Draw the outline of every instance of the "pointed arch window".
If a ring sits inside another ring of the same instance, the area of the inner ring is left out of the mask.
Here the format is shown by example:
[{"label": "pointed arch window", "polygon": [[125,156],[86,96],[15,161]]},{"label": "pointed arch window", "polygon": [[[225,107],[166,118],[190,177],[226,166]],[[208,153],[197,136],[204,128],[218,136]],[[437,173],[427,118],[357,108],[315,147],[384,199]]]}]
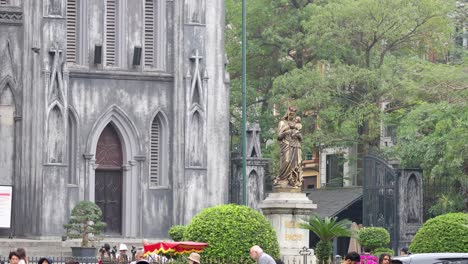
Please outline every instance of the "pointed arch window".
[{"label": "pointed arch window", "polygon": [[98,169],[119,169],[122,167],[123,161],[122,147],[119,135],[116,129],[112,123],[109,123],[104,129],[101,134],[98,141],[96,149],[96,164],[98,164]]},{"label": "pointed arch window", "polygon": [[63,115],[61,110],[56,104],[49,113],[47,127],[48,145],[48,163],[63,163],[64,159],[65,133],[65,128],[63,120]]},{"label": "pointed arch window", "polygon": [[190,161],[189,165],[192,167],[203,167],[203,143],[204,145],[203,138],[204,138],[203,131],[203,118],[199,111],[195,111],[192,116],[191,121],[190,138],[189,149]]},{"label": "pointed arch window", "polygon": [[255,208],[258,202],[261,201],[260,196],[261,193],[264,193],[259,189],[262,187],[259,181],[259,177],[256,171],[252,170],[249,174],[248,176],[248,180],[249,192],[248,206],[252,208]]},{"label": "pointed arch window", "polygon": [[4,87],[0,87],[0,157],[0,178],[2,178],[4,183],[9,184],[13,183],[14,167],[15,155],[14,157],[15,127],[15,123],[14,119],[15,113],[15,107],[14,98],[11,87],[8,82]]},{"label": "pointed arch window", "polygon": [[76,174],[77,166],[77,157],[78,145],[77,140],[78,142],[77,131],[77,121],[75,116],[72,111],[68,111],[68,136],[67,141],[68,155],[69,173],[68,184],[78,184],[77,173]]},{"label": "pointed arch window", "polygon": [[159,113],[153,120],[151,125],[150,146],[150,169],[149,186],[151,187],[168,186],[168,141],[166,129],[167,129],[165,120],[163,116]]}]

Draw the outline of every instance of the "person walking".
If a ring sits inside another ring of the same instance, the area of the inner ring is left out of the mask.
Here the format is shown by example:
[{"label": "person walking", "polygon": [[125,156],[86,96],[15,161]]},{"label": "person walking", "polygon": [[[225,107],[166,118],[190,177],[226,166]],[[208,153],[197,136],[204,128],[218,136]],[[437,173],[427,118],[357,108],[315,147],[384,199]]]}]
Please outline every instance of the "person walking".
[{"label": "person walking", "polygon": [[400,252],[400,256],[406,256],[410,254],[409,251],[408,247],[405,247],[401,248]]},{"label": "person walking", "polygon": [[380,255],[379,260],[379,264],[390,264],[391,262],[391,257],[388,253],[384,253]]},{"label": "person walking", "polygon": [[188,263],[191,264],[200,264],[200,258],[201,258],[199,254],[194,252],[193,252],[189,255],[188,260],[189,260]]},{"label": "person walking", "polygon": [[141,260],[145,260],[144,255],[144,250],[142,249],[140,249],[136,251],[135,256],[135,257],[134,261],[130,262],[130,264],[135,264]]},{"label": "person walking", "polygon": [[250,248],[250,257],[254,260],[259,264],[276,264],[275,260],[269,255],[268,254],[263,252],[263,250],[260,246],[256,245]]},{"label": "person walking", "polygon": [[119,247],[119,253],[117,257],[117,262],[120,263],[128,263],[129,261],[129,259],[127,253],[128,249],[126,245],[127,244],[122,243]]},{"label": "person walking", "polygon": [[375,256],[371,254],[371,250],[369,248],[365,247],[363,248],[364,254],[360,255],[360,262],[357,264],[377,264],[378,262],[378,258]]},{"label": "person walking", "polygon": [[38,264],[51,264],[54,262],[49,258],[45,257],[41,257],[38,262]]},{"label": "person walking", "polygon": [[24,248],[17,248],[16,252],[18,253],[19,257],[20,257],[19,264],[28,264],[28,259],[26,255],[26,252]]},{"label": "person walking", "polygon": [[9,253],[9,258],[8,256],[9,262],[9,264],[18,264],[20,259],[20,258],[19,254],[15,251],[13,251]]},{"label": "person walking", "polygon": [[361,259],[359,254],[356,252],[350,252],[345,256],[344,260],[344,264],[355,264],[359,263]]}]

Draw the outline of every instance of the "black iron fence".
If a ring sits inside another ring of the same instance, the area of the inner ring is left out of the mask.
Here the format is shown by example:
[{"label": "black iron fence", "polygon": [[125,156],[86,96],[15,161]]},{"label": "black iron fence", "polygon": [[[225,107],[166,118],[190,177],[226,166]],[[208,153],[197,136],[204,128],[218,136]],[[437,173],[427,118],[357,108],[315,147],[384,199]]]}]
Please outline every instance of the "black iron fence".
[{"label": "black iron fence", "polygon": [[424,221],[428,220],[429,218],[434,217],[429,213],[429,209],[436,204],[439,198],[443,194],[448,194],[454,191],[453,188],[451,178],[447,176],[448,177],[439,177],[433,178],[427,177],[423,177],[423,203]]},{"label": "black iron fence", "polygon": [[[46,257],[51,260],[52,260],[52,264],[118,264],[135,264],[135,261],[120,261],[114,260],[101,262],[99,257]],[[202,264],[254,264],[255,262],[249,257],[237,259],[231,258],[207,258],[202,256],[201,261]],[[292,257],[276,260],[276,263],[281,264],[314,264],[315,260],[312,256],[308,256],[302,255],[298,256]],[[172,258],[171,257],[167,258],[162,256],[158,260],[148,261],[152,264],[188,264],[188,259],[185,255],[183,256],[179,256]],[[43,264],[38,262],[43,257],[28,257],[28,264]],[[0,264],[9,264],[8,256],[0,256]],[[333,262],[336,263],[341,263],[339,262]]]},{"label": "black iron fence", "polygon": [[[134,264],[137,262],[129,260],[129,261],[107,260],[100,261],[100,257],[46,257],[53,262],[51,264]],[[250,264],[254,263],[252,259],[248,258],[248,257],[240,259],[218,258],[203,258],[202,256],[201,262],[204,264],[233,264],[237,263],[244,264]],[[154,259],[148,258],[149,264],[187,264],[188,262],[187,256],[179,256],[171,258],[172,257],[159,256],[155,258]],[[38,262],[44,257],[28,257],[28,264],[43,264]],[[0,256],[0,264],[9,264],[8,256]],[[300,264],[300,261],[294,263]]]}]

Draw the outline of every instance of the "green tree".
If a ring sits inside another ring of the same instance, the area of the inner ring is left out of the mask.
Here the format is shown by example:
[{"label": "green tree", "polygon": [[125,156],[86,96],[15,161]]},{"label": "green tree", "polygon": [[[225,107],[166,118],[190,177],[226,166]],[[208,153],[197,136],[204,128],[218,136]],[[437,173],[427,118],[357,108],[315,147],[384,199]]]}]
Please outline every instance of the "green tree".
[{"label": "green tree", "polygon": [[319,239],[319,241],[316,246],[315,253],[317,256],[319,264],[324,264],[329,263],[330,258],[332,254],[332,242],[334,238],[341,237],[349,237],[352,235],[352,231],[350,229],[351,222],[347,219],[338,221],[336,217],[331,218],[329,217],[322,218],[318,216],[313,216],[307,220],[307,223],[301,223],[300,226],[301,228],[309,230],[316,234]]},{"label": "green tree", "polygon": [[[467,176],[468,167],[464,152],[464,144],[455,144],[450,135],[442,136],[437,141],[436,134],[428,139],[413,136],[410,143],[420,148],[408,158],[405,146],[404,134],[412,124],[410,120],[422,105],[435,111],[428,114],[443,122],[447,113],[438,104],[455,104],[458,109],[465,107],[468,100],[468,76],[466,72],[467,50],[457,46],[462,27],[466,25],[466,1],[424,0],[417,1],[395,0],[285,0],[279,1],[260,0],[247,2],[247,36],[248,120],[260,122],[264,143],[272,143],[263,145],[265,156],[278,159],[278,151],[274,129],[280,117],[272,115],[274,110],[282,112],[290,105],[295,105],[303,116],[303,153],[311,153],[313,148],[358,146],[358,159],[372,150],[382,152],[379,146],[381,124],[395,127],[400,135],[396,147],[383,153],[404,163],[417,165],[424,164],[424,177],[434,177],[441,168],[448,169],[443,176],[461,191],[460,195],[466,194],[466,186],[459,179]],[[232,112],[234,126],[239,127],[240,101],[240,1],[227,0],[227,49],[230,60]],[[462,134],[465,121],[459,121],[451,135]],[[381,109],[381,101],[391,102],[385,110]],[[448,150],[446,154],[436,154],[442,149]],[[440,121],[438,126],[451,126]],[[465,109],[458,116],[467,114]],[[449,116],[449,122],[457,121]],[[430,145],[429,140],[438,142]]]},{"label": "green tree", "polygon": [[423,103],[403,115],[398,126],[397,139],[399,143],[392,149],[402,161],[402,165],[406,167],[421,167],[424,171],[424,175],[427,179],[427,184],[436,186],[442,184],[449,187],[445,193],[441,193],[436,202],[428,211],[434,216],[450,212],[468,210],[464,197],[468,197],[468,144],[468,102],[459,102]]},{"label": "green tree", "polygon": [[323,1],[310,5],[304,10],[311,15],[303,24],[306,34],[306,42],[311,50],[318,51],[314,61],[302,68],[296,68],[275,78],[273,87],[274,95],[272,101],[278,104],[292,99],[303,110],[313,109],[319,118],[320,131],[315,131],[315,137],[320,144],[341,145],[358,144],[360,154],[366,154],[372,148],[378,148],[381,116],[380,102],[395,91],[394,82],[400,77],[392,73],[396,61],[405,60],[408,56],[416,55],[430,46],[433,50],[443,49],[443,43],[450,38],[451,25],[448,16],[453,3],[440,0],[410,1],[399,0],[395,1],[391,0],[376,1],[370,0],[344,0],[342,1]]},{"label": "green tree", "polygon": [[[363,154],[378,143],[381,114],[379,102],[395,89],[392,85],[399,76],[393,74],[394,62],[412,55],[419,55],[427,49],[443,52],[453,30],[448,15],[455,6],[454,2],[439,0],[408,1],[400,0],[342,0],[318,1],[292,0],[276,1],[260,0],[247,2],[247,37],[248,119],[261,122],[263,140],[276,138],[271,128],[279,121],[271,114],[275,107],[281,111],[289,104],[294,104],[305,113],[304,124],[308,124],[304,129],[305,140],[304,147],[306,153],[316,145],[347,146],[358,143]],[[240,1],[227,0],[227,49],[230,60],[233,123],[238,127],[240,98]],[[320,125],[320,130],[315,130],[315,124]]]}]

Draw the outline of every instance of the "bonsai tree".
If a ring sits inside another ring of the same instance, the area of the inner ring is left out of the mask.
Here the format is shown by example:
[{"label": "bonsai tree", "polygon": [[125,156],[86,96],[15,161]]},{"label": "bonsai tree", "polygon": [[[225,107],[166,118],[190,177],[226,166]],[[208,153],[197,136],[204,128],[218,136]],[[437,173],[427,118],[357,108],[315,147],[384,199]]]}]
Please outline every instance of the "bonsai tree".
[{"label": "bonsai tree", "polygon": [[184,233],[184,240],[200,242],[206,242],[210,245],[203,251],[203,258],[207,260],[211,259],[216,262],[222,259],[232,262],[245,263],[254,263],[254,261],[248,257],[248,253],[251,247],[258,244],[263,250],[274,258],[279,258],[279,247],[275,231],[270,222],[260,213],[248,207],[231,204],[206,208],[192,218],[191,222],[188,224]]},{"label": "bonsai tree", "polygon": [[106,226],[106,223],[101,221],[102,216],[102,212],[100,208],[93,202],[89,201],[81,201],[73,208],[69,222],[69,223],[64,225],[67,231],[67,236],[71,238],[82,238],[81,247],[91,247],[91,241],[97,240],[97,237]]},{"label": "bonsai tree", "polygon": [[320,241],[317,243],[315,252],[317,256],[319,264],[325,264],[329,263],[329,259],[332,254],[332,242],[334,238],[341,237],[349,237],[353,234],[350,228],[351,222],[346,219],[338,221],[336,217],[331,218],[329,217],[322,218],[318,216],[314,216],[307,220],[307,223],[301,223],[300,226],[301,228],[309,230],[316,234]]}]

